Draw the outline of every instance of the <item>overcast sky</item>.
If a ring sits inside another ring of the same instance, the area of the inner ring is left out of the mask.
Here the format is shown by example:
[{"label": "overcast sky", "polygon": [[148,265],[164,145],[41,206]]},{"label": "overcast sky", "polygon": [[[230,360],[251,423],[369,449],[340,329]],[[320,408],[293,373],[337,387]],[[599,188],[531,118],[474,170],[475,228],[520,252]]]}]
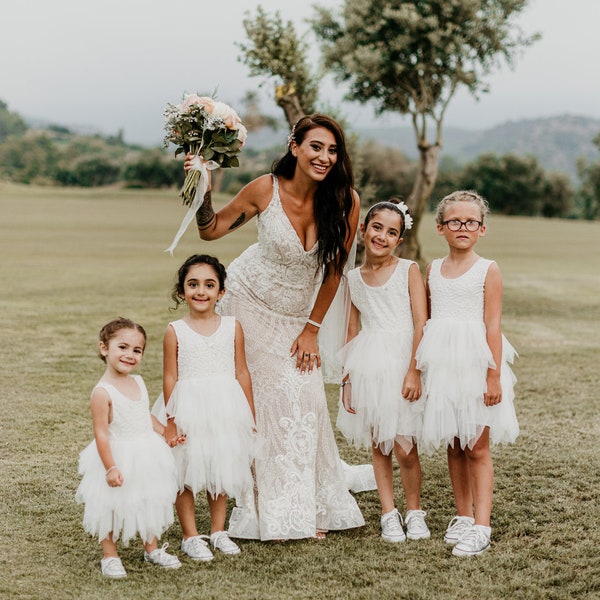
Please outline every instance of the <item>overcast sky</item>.
[{"label": "overcast sky", "polygon": [[[242,22],[246,10],[254,14],[259,3],[269,13],[279,10],[284,18],[294,21],[298,33],[306,33],[315,61],[319,54],[305,19],[314,14],[313,2],[270,0],[181,1],[175,0],[0,0],[0,98],[13,110],[29,118],[70,126],[86,126],[109,135],[123,128],[126,141],[153,145],[162,141],[163,110],[167,102],[178,102],[183,92],[210,92],[216,89],[219,99],[236,106],[247,90],[256,89],[263,80],[249,77],[247,68],[237,60],[240,52],[235,42],[245,39]],[[448,109],[445,125],[481,129],[510,120],[569,114],[600,118],[600,34],[600,0],[532,0],[519,20],[526,33],[541,32],[543,39],[524,51],[513,72],[506,65],[489,77],[491,91],[477,102],[465,93],[459,93]],[[374,120],[372,107],[346,103],[342,111],[352,123],[366,124]],[[261,92],[263,110],[281,115],[271,99],[272,87],[268,83]],[[320,98],[338,105],[342,94],[327,80]],[[398,118],[385,117],[378,122],[387,126],[398,122]],[[322,0],[321,4],[330,8],[341,5],[337,0]]]}]

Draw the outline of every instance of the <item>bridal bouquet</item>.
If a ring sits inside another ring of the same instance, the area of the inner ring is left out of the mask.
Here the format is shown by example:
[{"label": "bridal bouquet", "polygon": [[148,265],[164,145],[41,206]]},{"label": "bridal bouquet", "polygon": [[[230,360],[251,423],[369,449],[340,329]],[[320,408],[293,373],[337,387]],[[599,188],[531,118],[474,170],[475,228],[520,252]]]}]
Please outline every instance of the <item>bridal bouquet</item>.
[{"label": "bridal bouquet", "polygon": [[238,156],[246,140],[247,131],[236,111],[229,106],[210,97],[193,94],[185,94],[181,103],[177,105],[168,103],[164,112],[165,118],[165,127],[164,147],[172,143],[177,146],[175,155],[190,152],[195,155],[194,165],[188,172],[180,193],[184,205],[191,206],[168,252],[172,252],[181,236],[202,204],[208,185],[208,169],[239,167]]}]

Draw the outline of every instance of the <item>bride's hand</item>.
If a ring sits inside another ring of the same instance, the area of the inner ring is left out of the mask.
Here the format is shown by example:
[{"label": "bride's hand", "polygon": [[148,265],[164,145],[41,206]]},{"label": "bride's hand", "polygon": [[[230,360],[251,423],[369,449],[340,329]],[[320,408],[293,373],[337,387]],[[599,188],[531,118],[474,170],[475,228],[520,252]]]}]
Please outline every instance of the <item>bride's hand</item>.
[{"label": "bride's hand", "polygon": [[311,373],[314,368],[319,368],[321,364],[317,338],[318,332],[309,331],[305,328],[292,345],[290,356],[296,356],[296,368],[303,373],[307,371]]},{"label": "bride's hand", "polygon": [[184,163],[184,169],[187,174],[192,167],[193,165],[193,160],[195,157],[195,155],[189,152],[186,155]]}]

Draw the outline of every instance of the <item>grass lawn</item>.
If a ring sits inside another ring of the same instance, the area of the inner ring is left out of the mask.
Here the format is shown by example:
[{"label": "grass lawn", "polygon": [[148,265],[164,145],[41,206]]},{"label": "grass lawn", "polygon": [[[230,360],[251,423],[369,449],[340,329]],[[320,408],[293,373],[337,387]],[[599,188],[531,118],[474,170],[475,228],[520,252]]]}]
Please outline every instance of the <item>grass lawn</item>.
[{"label": "grass lawn", "polygon": [[[187,256],[200,250],[218,255],[226,265],[255,238],[253,224],[218,242],[201,242],[191,227],[172,257],[164,253],[184,214],[175,192],[30,188],[0,183],[0,410],[0,597],[5,598],[292,598],[428,598],[600,598],[600,435],[598,376],[600,353],[600,223],[492,216],[486,237],[477,246],[481,255],[498,260],[504,279],[504,332],[520,353],[516,405],[522,433],[515,445],[493,449],[496,472],[492,549],[473,560],[453,558],[441,538],[454,509],[444,454],[423,459],[423,503],[433,537],[430,541],[389,545],[379,538],[379,505],[376,491],[356,495],[367,523],[363,529],[330,534],[325,541],[308,540],[279,544],[241,541],[242,555],[232,558],[219,555],[208,565],[182,558],[183,568],[170,572],[143,563],[139,539],[120,553],[130,577],[121,581],[106,580],[99,572],[100,545],[81,529],[82,507],[75,503],[78,454],[93,437],[88,395],[104,370],[96,352],[98,330],[107,320],[122,314],[142,323],[150,336],[141,371],[153,400],[161,389],[161,340],[167,323],[185,312],[170,313],[170,291],[176,270]],[[430,260],[446,252],[429,216],[420,229],[425,254]],[[369,462],[369,453],[353,450],[338,436],[341,457],[350,463]],[[197,501],[197,519],[201,532],[209,532],[207,501]],[[181,532],[177,523],[162,538],[178,553]],[[332,417],[336,411],[337,389],[327,388]],[[396,484],[398,508],[405,510],[398,478]]]}]

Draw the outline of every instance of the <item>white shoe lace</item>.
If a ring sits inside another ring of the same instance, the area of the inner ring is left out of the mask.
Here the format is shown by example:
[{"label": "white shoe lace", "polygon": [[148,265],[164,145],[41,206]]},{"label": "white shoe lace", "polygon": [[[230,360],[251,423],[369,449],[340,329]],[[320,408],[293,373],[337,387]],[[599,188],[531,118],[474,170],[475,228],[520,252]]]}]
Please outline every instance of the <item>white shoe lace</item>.
[{"label": "white shoe lace", "polygon": [[422,510],[412,510],[407,512],[405,521],[407,528],[408,528],[415,532],[424,532],[428,530],[426,523],[424,518],[426,514],[426,512]]},{"label": "white shoe lace", "polygon": [[475,526],[467,528],[460,538],[457,545],[460,544],[460,548],[465,546],[471,550],[476,551],[486,547],[489,543],[489,539],[479,527]]},{"label": "white shoe lace", "polygon": [[397,535],[402,536],[404,533],[401,524],[402,517],[396,509],[391,512],[382,519],[382,528],[383,532],[387,535]]},{"label": "white shoe lace", "polygon": [[467,530],[473,526],[473,521],[470,517],[456,516],[450,521],[447,529],[447,533],[452,533],[459,532],[463,530]]},{"label": "white shoe lace", "polygon": [[227,532],[218,532],[211,541],[213,548],[218,549],[224,552],[233,552],[238,551],[238,547],[229,537]]}]

